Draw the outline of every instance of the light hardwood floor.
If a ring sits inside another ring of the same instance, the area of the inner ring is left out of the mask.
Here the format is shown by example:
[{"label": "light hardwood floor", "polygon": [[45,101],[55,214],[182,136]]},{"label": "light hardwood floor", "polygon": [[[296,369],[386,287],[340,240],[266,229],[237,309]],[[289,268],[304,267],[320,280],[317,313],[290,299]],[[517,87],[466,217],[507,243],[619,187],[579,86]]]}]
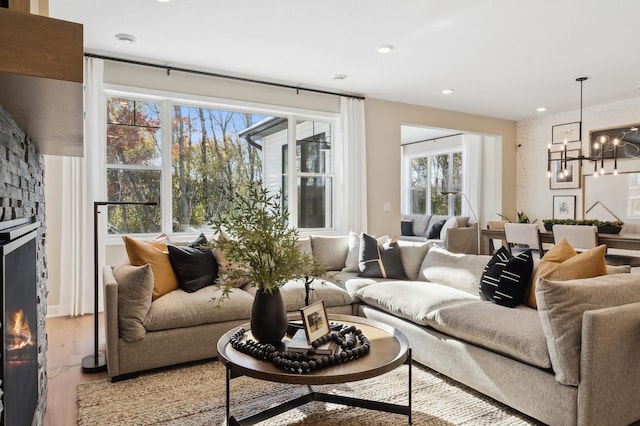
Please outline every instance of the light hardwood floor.
[{"label": "light hardwood floor", "polygon": [[[62,426],[77,425],[76,386],[80,383],[108,378],[106,371],[94,374],[83,374],[81,367],[82,357],[93,353],[94,347],[93,327],[94,323],[93,314],[79,317],[59,317],[46,319],[46,326],[48,337],[48,363],[47,367],[48,383],[47,408],[44,421],[44,426]],[[100,330],[99,346],[100,350],[104,350],[104,332]],[[102,330],[102,314],[99,318],[99,325]]]}]

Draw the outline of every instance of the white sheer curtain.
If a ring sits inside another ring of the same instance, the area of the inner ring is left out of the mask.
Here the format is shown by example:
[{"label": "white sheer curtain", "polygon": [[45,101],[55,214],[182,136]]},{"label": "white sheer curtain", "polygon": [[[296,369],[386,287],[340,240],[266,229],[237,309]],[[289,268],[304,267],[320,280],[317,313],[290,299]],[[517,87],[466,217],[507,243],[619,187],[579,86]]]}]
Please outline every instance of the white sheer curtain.
[{"label": "white sheer curtain", "polygon": [[341,97],[341,117],[344,152],[344,159],[342,163],[344,180],[343,207],[346,231],[363,232],[367,231],[367,197],[366,174],[366,147],[364,101],[357,99]]},{"label": "white sheer curtain", "polygon": [[61,248],[63,264],[60,269],[60,314],[75,316],[93,312],[94,288],[93,229],[93,202],[99,192],[100,179],[98,173],[101,169],[99,147],[104,123],[103,78],[103,60],[92,58],[85,58],[84,67],[85,76],[84,99],[85,118],[84,123],[84,157],[63,157],[62,187],[59,189],[62,200],[62,237]]},{"label": "white sheer curtain", "polygon": [[[482,136],[479,135],[465,134],[462,139],[463,157],[463,191],[466,195],[473,210],[478,216],[478,221],[482,223],[481,210],[481,196],[480,192],[481,188],[482,147]],[[462,211],[463,215],[473,218],[473,214],[469,210],[467,204],[463,200],[462,205]]]}]

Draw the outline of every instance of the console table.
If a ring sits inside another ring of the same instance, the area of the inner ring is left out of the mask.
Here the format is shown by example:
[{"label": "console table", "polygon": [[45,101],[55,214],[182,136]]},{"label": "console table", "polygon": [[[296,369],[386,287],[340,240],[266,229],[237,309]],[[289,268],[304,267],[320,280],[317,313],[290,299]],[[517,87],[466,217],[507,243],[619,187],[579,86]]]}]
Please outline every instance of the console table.
[{"label": "console table", "polygon": [[[599,236],[599,243],[607,245],[607,248],[614,248],[640,251],[640,234],[634,233],[606,234],[601,233]],[[505,234],[504,230],[496,229],[481,229],[481,250],[482,254],[492,254],[492,240],[494,239],[505,240]],[[540,234],[542,243],[554,243],[553,233],[550,231],[542,231]]]}]

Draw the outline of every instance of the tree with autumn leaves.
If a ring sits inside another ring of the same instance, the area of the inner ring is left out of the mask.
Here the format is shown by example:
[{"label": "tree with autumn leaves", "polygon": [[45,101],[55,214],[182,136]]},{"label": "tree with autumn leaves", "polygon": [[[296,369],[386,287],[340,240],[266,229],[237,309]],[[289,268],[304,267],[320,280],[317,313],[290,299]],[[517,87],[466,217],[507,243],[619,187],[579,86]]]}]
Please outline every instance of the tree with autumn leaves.
[{"label": "tree with autumn leaves", "polygon": [[[263,117],[250,114],[199,107],[172,105],[171,110],[171,175],[173,232],[181,232],[199,229],[207,224],[210,219],[225,208],[228,203],[221,188],[242,187],[247,182],[261,179],[261,155],[259,150],[237,135],[240,131],[249,127]],[[110,201],[159,201],[162,158],[161,103],[111,98],[107,101],[108,123],[107,161],[108,165],[108,192]],[[109,209],[109,225],[112,232],[157,232],[160,228],[160,207],[138,207],[128,206]]]}]

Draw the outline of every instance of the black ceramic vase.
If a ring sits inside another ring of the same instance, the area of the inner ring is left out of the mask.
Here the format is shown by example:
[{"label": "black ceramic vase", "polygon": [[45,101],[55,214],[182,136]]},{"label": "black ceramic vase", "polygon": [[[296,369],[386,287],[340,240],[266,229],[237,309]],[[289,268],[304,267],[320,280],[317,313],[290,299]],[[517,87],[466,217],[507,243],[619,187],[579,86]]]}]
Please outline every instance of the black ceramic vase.
[{"label": "black ceramic vase", "polygon": [[250,322],[252,335],[261,343],[268,343],[276,345],[280,343],[286,332],[288,325],[287,316],[283,299],[279,289],[271,294],[258,289],[255,296],[252,308],[251,318]]}]

